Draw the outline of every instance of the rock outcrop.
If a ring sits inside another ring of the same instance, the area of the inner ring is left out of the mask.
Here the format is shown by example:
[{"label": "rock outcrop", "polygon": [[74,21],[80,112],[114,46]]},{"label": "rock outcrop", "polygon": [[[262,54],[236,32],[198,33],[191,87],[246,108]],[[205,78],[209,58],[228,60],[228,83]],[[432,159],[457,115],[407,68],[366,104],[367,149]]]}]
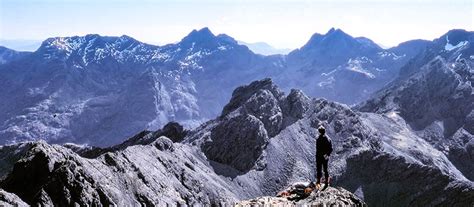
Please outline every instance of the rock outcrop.
[{"label": "rock outcrop", "polygon": [[240,207],[265,206],[286,206],[290,207],[303,206],[367,206],[367,204],[356,196],[348,191],[340,187],[336,188],[330,187],[324,191],[316,192],[304,199],[296,201],[292,201],[282,197],[277,197],[265,196],[243,201],[238,202],[235,206]]},{"label": "rock outcrop", "polygon": [[9,193],[5,191],[2,189],[0,189],[0,206],[10,206],[21,207],[25,207],[29,206],[28,204],[23,201],[16,195],[12,193]]}]

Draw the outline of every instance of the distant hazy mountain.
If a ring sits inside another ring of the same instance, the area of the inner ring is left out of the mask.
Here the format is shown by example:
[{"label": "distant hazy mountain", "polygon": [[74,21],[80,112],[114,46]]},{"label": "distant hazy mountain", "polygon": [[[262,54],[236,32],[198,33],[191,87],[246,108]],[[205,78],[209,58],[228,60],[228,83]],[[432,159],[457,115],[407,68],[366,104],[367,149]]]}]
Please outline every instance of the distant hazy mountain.
[{"label": "distant hazy mountain", "polygon": [[215,35],[205,28],[193,31],[178,43],[160,47],[142,43],[128,36],[114,37],[106,37],[95,35],[51,38],[44,41],[39,49],[17,61],[0,66],[0,78],[2,91],[0,98],[5,101],[0,107],[0,143],[23,140],[44,139],[54,143],[63,142],[87,143],[104,146],[120,142],[125,138],[145,129],[155,130],[170,121],[179,121],[189,127],[196,126],[200,123],[215,116],[230,96],[233,88],[246,81],[269,76],[280,66],[282,61],[280,57],[266,57],[254,54],[245,46],[238,45],[236,41],[227,35]]},{"label": "distant hazy mountain", "polygon": [[239,44],[247,46],[247,47],[255,53],[265,55],[271,55],[280,54],[284,55],[288,54],[291,50],[292,49],[283,49],[275,48],[272,46],[264,42],[248,43],[242,41],[238,41]]},{"label": "distant hazy mountain", "polygon": [[40,40],[10,40],[0,39],[0,45],[13,49],[17,51],[27,51],[32,52],[38,49],[41,44],[42,41]]},{"label": "distant hazy mountain", "polygon": [[289,53],[286,58],[287,70],[277,76],[274,80],[286,90],[293,87],[300,88],[308,94],[315,97],[323,97],[343,103],[350,104],[354,104],[364,100],[371,94],[383,86],[397,77],[400,69],[406,63],[426,46],[427,41],[418,41],[403,43],[396,47],[388,49],[383,49],[369,39],[362,37],[352,37],[341,30],[332,28],[325,34],[314,34],[304,46]]}]

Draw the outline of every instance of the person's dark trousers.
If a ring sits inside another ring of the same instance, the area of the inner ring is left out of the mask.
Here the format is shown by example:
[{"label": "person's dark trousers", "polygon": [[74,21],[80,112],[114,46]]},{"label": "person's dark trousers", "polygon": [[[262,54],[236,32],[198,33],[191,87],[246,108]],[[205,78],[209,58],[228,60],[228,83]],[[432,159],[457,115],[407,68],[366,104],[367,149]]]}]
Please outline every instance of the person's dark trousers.
[{"label": "person's dark trousers", "polygon": [[317,156],[316,159],[317,177],[317,183],[320,183],[320,180],[322,176],[322,170],[324,170],[325,177],[326,181],[327,182],[329,178],[328,167],[328,160],[324,159],[324,158],[322,155],[321,157]]}]

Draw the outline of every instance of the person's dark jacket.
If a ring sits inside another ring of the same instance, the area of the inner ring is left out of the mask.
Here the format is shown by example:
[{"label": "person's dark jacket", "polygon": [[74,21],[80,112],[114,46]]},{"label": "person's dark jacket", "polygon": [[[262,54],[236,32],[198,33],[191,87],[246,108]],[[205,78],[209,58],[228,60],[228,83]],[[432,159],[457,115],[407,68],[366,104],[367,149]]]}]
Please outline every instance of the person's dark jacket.
[{"label": "person's dark jacket", "polygon": [[332,145],[331,139],[326,135],[319,135],[319,136],[316,141],[316,156],[319,157],[324,157],[324,155],[328,155],[329,156],[333,150]]}]

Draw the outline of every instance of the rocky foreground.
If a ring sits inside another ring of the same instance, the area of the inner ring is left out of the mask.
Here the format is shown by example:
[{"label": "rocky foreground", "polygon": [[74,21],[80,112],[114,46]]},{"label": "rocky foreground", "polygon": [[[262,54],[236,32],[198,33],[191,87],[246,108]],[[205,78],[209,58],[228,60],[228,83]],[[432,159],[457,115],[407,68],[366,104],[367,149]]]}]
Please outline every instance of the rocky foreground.
[{"label": "rocky foreground", "polygon": [[10,193],[7,192],[2,189],[0,189],[0,206],[16,206],[18,207],[29,206],[29,205],[22,201],[17,195]]},{"label": "rocky foreground", "polygon": [[253,199],[241,201],[236,204],[236,207],[264,206],[290,206],[367,206],[367,204],[353,194],[346,190],[340,187],[334,188],[335,187],[330,187],[324,191],[317,192],[313,192],[310,196],[304,199],[292,201],[286,198],[266,196],[260,197]]},{"label": "rocky foreground", "polygon": [[[158,131],[144,131],[118,145],[106,148],[98,148],[74,145],[54,145],[42,141],[0,146],[0,188],[6,191],[4,200],[20,199],[26,204],[37,206],[225,206],[256,197],[274,195],[292,183],[314,178],[316,125],[324,125],[333,142],[334,149],[329,168],[333,181],[333,186],[338,186],[355,193],[370,206],[471,206],[474,201],[474,183],[466,178],[445,155],[411,130],[408,124],[396,113],[385,114],[355,111],[344,105],[322,99],[311,99],[299,90],[292,90],[287,96],[269,79],[264,79],[236,89],[219,117],[191,130],[186,130],[177,124],[170,124]],[[322,193],[288,205],[310,204],[338,202],[343,203],[353,201],[350,196],[338,196],[338,192],[347,192],[340,189],[328,189],[327,195]]]}]

